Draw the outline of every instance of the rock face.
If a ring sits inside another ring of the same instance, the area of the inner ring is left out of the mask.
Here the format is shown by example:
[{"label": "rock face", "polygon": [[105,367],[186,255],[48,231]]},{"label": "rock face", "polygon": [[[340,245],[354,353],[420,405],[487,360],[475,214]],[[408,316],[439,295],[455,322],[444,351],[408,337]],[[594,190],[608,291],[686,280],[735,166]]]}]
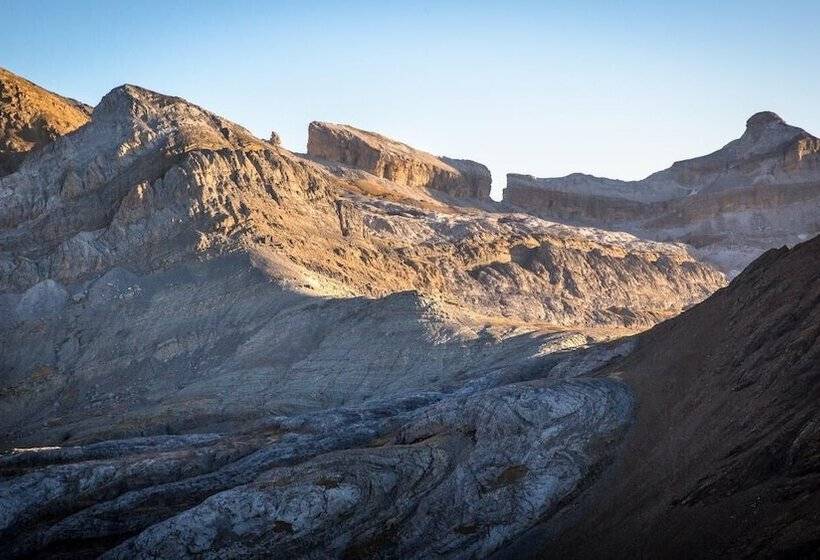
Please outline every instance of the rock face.
[{"label": "rock face", "polygon": [[820,140],[801,129],[787,124],[773,112],[760,112],[749,119],[743,135],[712,154],[680,162],[643,180],[627,182],[578,174],[552,179],[537,179],[531,176],[510,174],[504,196],[505,201],[545,218],[570,223],[631,232],[642,237],[687,243],[696,248],[698,253],[727,272],[735,274],[766,249],[807,239],[820,230]]},{"label": "rock face", "polygon": [[0,67],[0,176],[8,174],[17,169],[27,153],[50,143],[57,138],[78,128],[89,121],[90,108],[74,100],[62,97],[46,90]]},{"label": "rock face", "polygon": [[581,500],[575,519],[559,538],[540,546],[544,558],[727,558],[807,558],[816,553],[820,535],[820,430],[817,420],[817,403],[820,396],[820,241],[820,236],[793,248],[768,251],[725,288],[701,304],[639,336],[634,352],[606,367],[599,375],[616,375],[634,391],[637,403],[636,420],[613,467]]},{"label": "rock face", "polygon": [[128,85],[114,89],[97,104],[87,125],[28,156],[17,171],[0,179],[0,487],[0,539],[7,557],[213,557],[268,558],[273,550],[285,557],[441,557],[485,556],[509,543],[533,525],[560,512],[612,459],[631,421],[635,401],[628,387],[616,379],[591,379],[587,374],[630,350],[630,342],[588,345],[648,326],[695,303],[723,285],[724,275],[698,261],[682,245],[643,241],[630,235],[550,223],[531,216],[483,210],[440,191],[459,196],[472,166],[461,162],[453,182],[428,168],[429,185],[323,158],[298,156],[184,100]]},{"label": "rock face", "polygon": [[[631,236],[558,225],[522,215],[499,214],[444,204],[424,192],[344,167],[323,166],[258,140],[238,126],[181,100],[125,85],[104,96],[86,127],[28,158],[19,171],[0,180],[0,274],[3,346],[0,439],[6,445],[55,443],[240,423],[243,419],[362,402],[374,396],[439,388],[467,375],[478,375],[519,351],[518,359],[541,352],[539,338],[509,338],[524,331],[580,330],[593,336],[643,328],[701,299],[722,285],[723,277],[678,246],[641,241]],[[377,334],[373,347],[362,351],[359,344]]]},{"label": "rock face", "polygon": [[489,170],[483,165],[473,161],[434,156],[375,133],[361,130],[345,125],[317,122],[312,122],[309,127],[308,154],[313,157],[345,164],[393,182],[412,187],[422,187],[445,192],[455,197],[465,197],[489,200],[491,177]]}]

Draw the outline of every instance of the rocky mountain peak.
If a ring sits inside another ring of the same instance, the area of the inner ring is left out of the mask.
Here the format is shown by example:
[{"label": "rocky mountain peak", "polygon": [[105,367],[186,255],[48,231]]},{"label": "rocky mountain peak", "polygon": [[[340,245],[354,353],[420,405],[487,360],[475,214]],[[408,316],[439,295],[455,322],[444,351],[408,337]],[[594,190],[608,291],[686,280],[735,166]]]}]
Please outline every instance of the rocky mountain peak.
[{"label": "rocky mountain peak", "polygon": [[132,84],[126,84],[113,89],[104,96],[93,112],[92,122],[95,126],[112,127],[119,133],[126,131],[143,134],[137,140],[142,144],[151,137],[162,137],[169,143],[179,145],[184,149],[218,149],[234,147],[246,148],[251,147],[265,148],[270,146],[255,137],[248,130],[179,97],[162,94]]},{"label": "rocky mountain peak", "polygon": [[747,129],[754,130],[773,124],[786,124],[784,120],[780,116],[773,112],[769,111],[761,111],[753,115],[747,120],[746,125]]},{"label": "rocky mountain peak", "polygon": [[812,137],[802,129],[788,124],[776,113],[769,111],[762,111],[751,116],[746,123],[746,130],[738,142],[739,153],[743,155],[743,146],[754,154],[764,151],[779,150],[782,145],[791,143],[802,138]]}]

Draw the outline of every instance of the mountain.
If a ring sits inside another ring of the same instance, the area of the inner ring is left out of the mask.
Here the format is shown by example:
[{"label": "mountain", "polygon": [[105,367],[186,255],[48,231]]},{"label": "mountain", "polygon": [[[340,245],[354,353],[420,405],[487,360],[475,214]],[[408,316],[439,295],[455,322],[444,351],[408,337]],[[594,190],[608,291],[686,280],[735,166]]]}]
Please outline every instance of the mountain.
[{"label": "mountain", "polygon": [[[723,275],[692,258],[682,246],[641,241],[631,236],[551,224],[528,216],[482,211],[441,192],[392,182],[337,163],[322,164],[252,136],[247,130],[182,100],[128,85],[113,89],[94,109],[90,122],[49,147],[33,152],[15,173],[0,179],[0,275],[3,354],[0,439],[4,445],[57,443],[208,426],[237,425],[249,418],[356,403],[397,392],[438,388],[504,359],[508,343],[519,351],[515,337],[530,331],[578,333],[601,338],[646,327],[702,299],[723,284]],[[539,352],[539,338],[526,338],[532,352]],[[372,346],[361,348],[361,339],[373,339]]]},{"label": "mountain", "polygon": [[[699,305],[637,337],[635,351],[598,372],[601,377],[618,377],[633,390],[637,404],[635,421],[613,466],[579,501],[576,512],[557,522],[551,529],[561,535],[542,547],[541,557],[592,558],[810,558],[820,550],[820,426],[817,421],[817,403],[820,396],[820,236],[790,249],[784,247],[767,251],[730,284]],[[572,526],[567,530],[555,529],[562,524]]]},{"label": "mountain", "polygon": [[59,137],[80,127],[89,120],[90,108],[79,102],[58,95],[44,89],[0,67],[0,176],[11,173],[18,167],[27,153],[34,149],[47,145]]},{"label": "mountain", "polygon": [[787,124],[773,112],[760,112],[748,119],[743,135],[712,154],[679,162],[640,181],[621,181],[577,174],[551,179],[538,179],[528,175],[510,174],[504,196],[506,202],[545,218],[568,223],[629,232],[645,238],[686,243],[694,247],[699,255],[733,275],[766,249],[807,239],[820,230],[820,140],[801,129]]},{"label": "mountain", "polygon": [[[367,558],[489,557],[524,543],[544,544],[543,524],[558,523],[556,547],[573,539],[571,513],[586,510],[584,499],[605,487],[612,470],[640,459],[630,446],[659,436],[645,403],[677,415],[676,401],[707,408],[711,390],[728,414],[715,429],[738,427],[753,411],[773,421],[780,400],[738,398],[708,372],[766,373],[779,399],[774,370],[813,364],[814,287],[804,286],[807,299],[794,298],[817,267],[800,247],[784,257],[798,273],[749,293],[734,287],[748,284],[746,273],[721,292],[726,278],[680,244],[641,240],[633,235],[554,223],[487,203],[476,189],[482,166],[438,158],[377,135],[337,125],[313,125],[308,155],[296,154],[200,107],[132,85],[116,87],[93,109],[89,123],[30,153],[15,172],[0,178],[0,528],[5,557],[14,558]],[[658,393],[641,380],[662,365],[671,381],[702,366],[707,378]],[[690,332],[666,326],[626,339],[688,308],[678,320],[701,316]],[[809,401],[793,399],[782,419],[791,436]],[[772,256],[747,274],[788,272]],[[699,350],[725,353],[723,361],[705,362]],[[691,430],[684,415],[668,428]],[[731,347],[734,327],[744,350]],[[692,455],[703,460],[709,467],[707,448]],[[656,472],[648,472],[646,482],[659,486]]]}]

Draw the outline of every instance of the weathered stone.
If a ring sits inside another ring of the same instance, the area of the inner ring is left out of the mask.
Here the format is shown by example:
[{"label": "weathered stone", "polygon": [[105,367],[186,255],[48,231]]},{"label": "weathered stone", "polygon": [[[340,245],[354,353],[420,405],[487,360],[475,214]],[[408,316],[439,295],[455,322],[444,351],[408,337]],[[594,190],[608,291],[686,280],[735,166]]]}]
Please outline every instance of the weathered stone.
[{"label": "weathered stone", "polygon": [[309,127],[308,154],[312,157],[342,163],[396,183],[412,187],[422,187],[446,192],[453,196],[489,200],[491,177],[489,170],[483,165],[473,161],[434,156],[378,134],[362,130],[346,125],[317,122],[312,122]]},{"label": "weathered stone", "polygon": [[11,173],[19,167],[28,152],[42,147],[52,142],[57,138],[78,128],[89,120],[90,108],[74,100],[62,97],[46,90],[0,67],[0,176]]}]

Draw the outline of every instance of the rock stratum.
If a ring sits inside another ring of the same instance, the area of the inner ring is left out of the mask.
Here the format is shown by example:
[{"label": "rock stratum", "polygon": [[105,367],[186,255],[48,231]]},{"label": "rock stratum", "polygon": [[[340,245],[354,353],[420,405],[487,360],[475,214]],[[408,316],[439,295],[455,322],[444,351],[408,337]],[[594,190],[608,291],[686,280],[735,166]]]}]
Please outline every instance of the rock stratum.
[{"label": "rock stratum", "polygon": [[709,155],[679,162],[640,181],[620,181],[577,173],[561,178],[540,179],[527,175],[509,174],[503,200],[541,217],[566,223],[630,232],[644,238],[687,243],[695,248],[697,254],[733,276],[767,249],[806,240],[820,232],[820,140],[800,128],[786,124],[779,116],[769,111],[756,114],[749,118],[742,136]]},{"label": "rock stratum", "polygon": [[362,130],[346,125],[318,122],[312,122],[309,127],[308,155],[321,159],[345,164],[393,182],[411,187],[421,187],[445,192],[456,197],[467,197],[490,201],[491,175],[486,166],[470,160],[434,156],[378,134]]},{"label": "rock stratum", "polygon": [[[668,360],[721,342],[723,314],[737,298],[740,279],[704,302],[726,279],[682,244],[640,240],[632,235],[549,222],[482,201],[474,177],[484,177],[479,164],[455,165],[374,134],[335,125],[312,125],[308,155],[295,154],[232,123],[184,100],[125,84],[104,96],[85,125],[29,152],[16,171],[0,179],[0,540],[9,558],[478,558],[507,554],[526,543],[528,554],[572,540],[576,517],[597,515],[586,503],[629,460],[633,444],[658,427],[644,417],[647,402],[674,409],[674,398],[702,407],[699,394],[653,393],[640,384],[654,336]],[[803,319],[774,326],[783,342],[765,352],[789,349],[791,365],[818,335]],[[702,338],[690,339],[664,324],[637,338],[624,338],[694,306],[678,322],[725,302],[698,324],[714,321]],[[786,253],[806,265],[784,292],[765,284],[749,317],[798,289],[816,266],[802,247]],[[794,301],[787,315],[797,317],[817,301]],[[780,272],[772,256],[751,270]],[[740,372],[739,353],[719,365]],[[662,485],[661,470],[646,475],[651,484]],[[793,401],[792,416],[808,401]],[[749,408],[775,402],[750,400]]]}]

